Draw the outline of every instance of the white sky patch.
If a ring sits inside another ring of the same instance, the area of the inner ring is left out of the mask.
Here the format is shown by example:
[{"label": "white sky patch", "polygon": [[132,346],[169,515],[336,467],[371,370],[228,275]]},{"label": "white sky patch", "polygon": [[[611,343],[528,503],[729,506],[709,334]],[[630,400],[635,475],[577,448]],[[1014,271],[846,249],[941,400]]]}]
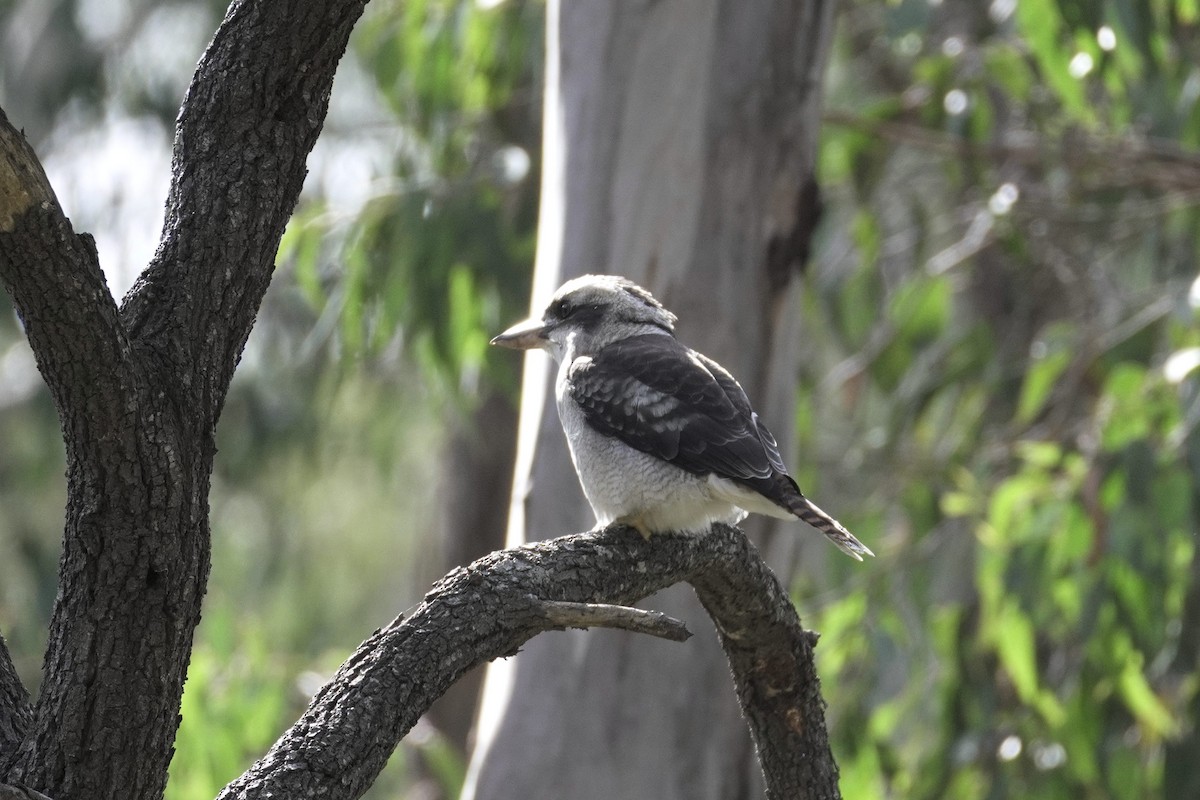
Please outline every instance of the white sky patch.
[{"label": "white sky patch", "polygon": [[993,0],[988,9],[988,15],[992,22],[999,25],[1009,19],[1015,11],[1018,0]]},{"label": "white sky patch", "polygon": [[43,165],[59,200],[76,231],[93,234],[111,293],[119,301],[154,254],[162,225],[165,201],[170,180],[170,140],[156,118],[126,116],[112,111],[103,119],[92,123],[67,116],[52,134]]},{"label": "white sky patch", "polygon": [[1017,186],[1009,181],[1000,186],[992,196],[988,199],[988,208],[995,216],[1002,216],[1009,213],[1019,197],[1019,190]]},{"label": "white sky patch", "polygon": [[304,196],[310,197],[315,194],[324,198],[330,210],[339,217],[351,218],[357,215],[372,198],[395,190],[392,180],[381,177],[387,174],[390,149],[381,142],[339,138],[333,135],[320,138],[308,161],[310,173],[306,181]]},{"label": "white sky patch", "polygon": [[106,42],[117,37],[129,24],[133,10],[129,0],[79,0],[75,10],[77,23],[84,36],[94,43],[98,44]]},{"label": "white sky patch", "polygon": [[1063,765],[1067,759],[1067,754],[1063,745],[1055,741],[1047,745],[1034,748],[1033,754],[1035,766],[1042,771],[1055,769]]},{"label": "white sky patch", "polygon": [[1000,760],[1005,761],[1011,761],[1017,758],[1022,751],[1023,747],[1022,739],[1015,735],[1008,735],[1000,744],[997,753]]},{"label": "white sky patch", "polygon": [[893,44],[894,49],[901,55],[908,57],[914,57],[920,53],[922,45],[921,37],[914,33],[910,32],[903,35]]},{"label": "white sky patch", "polygon": [[495,155],[497,168],[504,181],[509,184],[517,184],[527,176],[532,165],[529,153],[519,146],[511,145],[500,148]]},{"label": "white sky patch", "polygon": [[[381,110],[375,83],[352,54],[348,54],[339,65],[326,123],[307,162],[309,172],[300,199],[323,198],[331,212],[347,219],[358,215],[369,201],[379,196],[403,190],[392,177],[397,154],[402,152],[408,161],[413,161],[414,143],[387,113]],[[422,169],[417,169],[416,182],[425,179]]]},{"label": "white sky patch", "polygon": [[1117,42],[1114,29],[1107,25],[1103,25],[1097,31],[1096,38],[1099,47],[1106,52],[1114,50]]},{"label": "white sky patch", "polygon": [[1163,364],[1163,373],[1165,378],[1169,383],[1177,384],[1181,382],[1194,370],[1200,366],[1200,347],[1192,347],[1179,350],[1171,354]]},{"label": "white sky patch", "polygon": [[125,49],[125,54],[115,65],[118,72],[127,72],[120,77],[132,85],[151,87],[158,91],[182,97],[203,52],[205,44],[212,36],[216,22],[203,4],[184,3],[165,5],[152,9],[137,28],[135,36]]},{"label": "white sky patch", "polygon": [[1068,65],[1068,71],[1071,76],[1077,79],[1081,79],[1090,73],[1094,66],[1094,61],[1092,57],[1089,53],[1081,51],[1075,54]]},{"label": "white sky patch", "polygon": [[1191,284],[1188,295],[1188,303],[1192,308],[1196,308],[1200,307],[1200,275]]},{"label": "white sky patch", "polygon": [[38,371],[33,353],[25,338],[18,336],[6,350],[0,352],[0,409],[19,404],[27,400],[39,391],[43,390],[44,384]]},{"label": "white sky patch", "polygon": [[960,115],[966,111],[968,106],[968,98],[965,92],[959,89],[954,89],[946,93],[944,100],[944,107],[946,112],[952,116],[956,116]]},{"label": "white sky patch", "polygon": [[[61,111],[51,134],[39,146],[48,178],[76,231],[93,235],[110,290],[118,303],[153,257],[160,237],[169,182],[173,132],[154,117],[133,115],[124,110],[119,92],[100,117],[77,108]],[[403,133],[391,118],[379,112],[372,83],[351,56],[341,63],[325,131],[309,159],[305,197],[323,196],[333,213],[353,217],[372,197],[397,190],[390,176],[398,148],[405,146]],[[186,6],[157,8],[138,28],[137,46],[130,46],[130,56],[110,69],[115,80],[143,86],[146,73],[157,73],[161,90],[182,97],[212,25],[203,9]],[[116,23],[97,19],[107,7],[105,0],[84,0],[78,12],[89,36],[98,40],[118,34]]]}]

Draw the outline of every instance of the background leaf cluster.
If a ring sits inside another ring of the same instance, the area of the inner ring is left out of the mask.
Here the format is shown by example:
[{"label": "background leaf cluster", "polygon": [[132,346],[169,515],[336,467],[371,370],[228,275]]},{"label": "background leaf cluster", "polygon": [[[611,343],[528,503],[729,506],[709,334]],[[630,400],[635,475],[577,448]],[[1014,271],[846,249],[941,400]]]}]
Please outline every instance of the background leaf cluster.
[{"label": "background leaf cluster", "polygon": [[868,582],[846,570],[842,587],[800,575],[795,584],[800,604],[823,603],[811,621],[823,634],[825,688],[837,733],[847,796],[942,797],[1182,797],[1196,794],[1197,628],[1200,623],[1200,570],[1196,569],[1196,377],[1185,361],[1197,338],[1197,133],[1197,29],[1194,3],[1052,2],[854,4],[845,16],[832,69],[821,165],[834,219],[812,277],[805,318],[814,337],[800,420],[806,450],[844,454],[811,476],[823,487],[848,484],[866,494],[852,525],[885,542],[882,570]]}]

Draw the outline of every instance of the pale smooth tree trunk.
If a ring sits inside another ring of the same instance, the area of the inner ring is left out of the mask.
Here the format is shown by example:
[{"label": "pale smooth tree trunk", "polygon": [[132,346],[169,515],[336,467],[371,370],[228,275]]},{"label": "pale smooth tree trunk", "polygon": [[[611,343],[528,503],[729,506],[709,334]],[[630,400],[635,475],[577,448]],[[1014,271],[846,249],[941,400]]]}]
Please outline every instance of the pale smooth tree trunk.
[{"label": "pale smooth tree trunk", "polygon": [[[737,376],[788,452],[794,380],[793,278],[803,266],[819,206],[813,172],[822,79],[833,26],[833,3],[820,0],[659,0],[655,2],[593,0],[548,3],[542,204],[532,306],[538,313],[563,279],[587,272],[621,273],[648,287],[680,317],[679,339],[719,360]],[[689,588],[678,586],[651,599],[649,605],[686,620],[699,635],[683,645],[606,630],[545,635],[529,642],[520,655],[490,667],[465,796],[477,800],[529,798],[649,798],[691,800],[761,797],[762,781],[725,661],[709,621]],[[595,522],[577,484],[548,387],[553,367],[541,352],[527,358],[509,535],[510,545],[589,528]],[[774,537],[773,548],[813,532],[784,523],[787,536]],[[760,545],[768,534],[764,520],[749,526]]]}]

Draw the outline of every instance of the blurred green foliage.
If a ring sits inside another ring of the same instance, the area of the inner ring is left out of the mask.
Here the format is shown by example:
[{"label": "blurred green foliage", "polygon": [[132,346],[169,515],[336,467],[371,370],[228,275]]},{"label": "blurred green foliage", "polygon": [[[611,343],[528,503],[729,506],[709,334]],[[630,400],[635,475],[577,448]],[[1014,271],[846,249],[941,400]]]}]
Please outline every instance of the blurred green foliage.
[{"label": "blurred green foliage", "polygon": [[813,486],[848,486],[847,522],[881,552],[870,578],[843,565],[841,586],[798,576],[798,605],[822,636],[818,655],[846,797],[943,798],[1124,798],[1197,796],[1200,785],[1196,727],[1200,580],[1196,557],[1199,382],[1186,359],[1196,352],[1200,158],[1197,154],[1200,41],[1194,2],[973,2],[854,2],[845,12],[830,73],[828,112],[820,156],[829,215],[805,310],[806,335],[812,337],[799,424],[804,452],[846,453],[807,478]]},{"label": "blurred green foliage", "polygon": [[353,353],[379,353],[400,336],[427,376],[445,383],[449,398],[469,402],[478,396],[481,374],[515,392],[514,361],[486,358],[490,336],[525,309],[531,277],[538,188],[536,160],[540,144],[540,98],[534,88],[542,57],[541,4],[517,0],[491,8],[457,0],[374,3],[355,32],[353,48],[395,133],[387,179],[379,181],[359,212],[350,216],[331,214],[321,201],[309,203],[290,225],[279,260],[291,268],[310,303],[336,320],[341,342]]}]

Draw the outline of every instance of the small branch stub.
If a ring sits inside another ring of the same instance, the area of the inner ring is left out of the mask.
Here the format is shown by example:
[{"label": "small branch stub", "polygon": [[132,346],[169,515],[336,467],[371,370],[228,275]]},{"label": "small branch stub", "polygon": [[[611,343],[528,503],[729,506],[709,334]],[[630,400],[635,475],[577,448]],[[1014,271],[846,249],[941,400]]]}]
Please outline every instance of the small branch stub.
[{"label": "small branch stub", "polygon": [[686,641],[693,635],[683,622],[658,611],[638,609],[628,606],[541,600],[537,599],[536,604],[543,617],[555,628],[584,628],[599,627],[621,629],[678,642]]}]

